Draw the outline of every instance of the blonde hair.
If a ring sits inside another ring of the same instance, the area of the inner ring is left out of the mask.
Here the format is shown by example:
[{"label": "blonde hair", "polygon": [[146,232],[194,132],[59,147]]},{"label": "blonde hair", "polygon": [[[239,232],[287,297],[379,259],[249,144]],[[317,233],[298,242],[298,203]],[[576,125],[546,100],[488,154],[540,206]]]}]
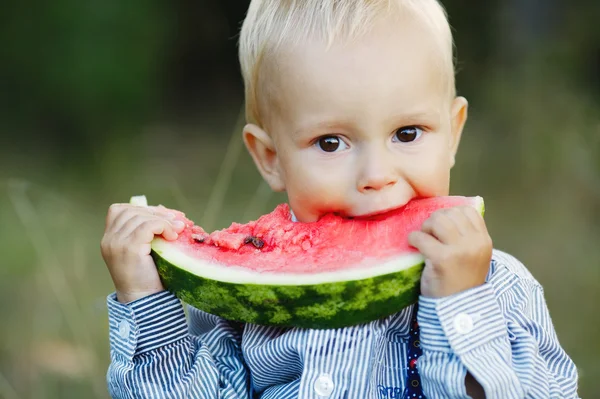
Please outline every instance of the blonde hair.
[{"label": "blonde hair", "polygon": [[325,40],[328,46],[341,39],[351,39],[367,33],[377,19],[393,13],[409,12],[412,18],[417,18],[431,30],[440,50],[441,67],[450,75],[446,80],[451,97],[455,96],[455,87],[452,34],[444,7],[436,0],[251,0],[247,14],[241,29],[239,43],[239,59],[245,87],[246,118],[249,123],[262,124],[260,105],[261,68],[268,56],[272,56],[283,44],[296,44],[311,39]]}]

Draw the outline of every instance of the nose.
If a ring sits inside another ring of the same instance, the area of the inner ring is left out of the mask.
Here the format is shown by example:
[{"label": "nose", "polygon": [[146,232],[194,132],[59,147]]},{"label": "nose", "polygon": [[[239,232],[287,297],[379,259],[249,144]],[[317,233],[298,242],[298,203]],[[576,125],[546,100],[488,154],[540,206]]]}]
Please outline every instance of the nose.
[{"label": "nose", "polygon": [[387,187],[394,186],[398,181],[398,175],[391,155],[385,151],[369,151],[360,162],[360,170],[357,182],[359,192],[366,193],[373,191],[379,191]]}]

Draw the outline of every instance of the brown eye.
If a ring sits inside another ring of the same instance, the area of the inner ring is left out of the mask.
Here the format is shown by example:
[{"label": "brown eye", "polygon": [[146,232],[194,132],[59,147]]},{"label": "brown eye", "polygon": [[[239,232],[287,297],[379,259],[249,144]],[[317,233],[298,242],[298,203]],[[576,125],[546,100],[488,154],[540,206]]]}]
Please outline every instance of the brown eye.
[{"label": "brown eye", "polygon": [[422,133],[421,129],[415,126],[410,126],[408,127],[404,127],[397,130],[395,134],[395,138],[397,141],[405,143],[414,141],[420,137]]},{"label": "brown eye", "polygon": [[322,150],[326,152],[334,152],[340,149],[345,149],[346,144],[339,137],[333,136],[327,136],[320,138],[317,142],[318,147]]}]

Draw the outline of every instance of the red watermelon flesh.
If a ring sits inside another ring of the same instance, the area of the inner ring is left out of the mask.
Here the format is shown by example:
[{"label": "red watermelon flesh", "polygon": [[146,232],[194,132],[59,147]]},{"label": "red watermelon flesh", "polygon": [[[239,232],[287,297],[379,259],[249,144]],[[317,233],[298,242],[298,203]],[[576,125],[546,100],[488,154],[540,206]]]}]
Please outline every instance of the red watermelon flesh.
[{"label": "red watermelon flesh", "polygon": [[201,227],[197,226],[180,213],[178,218],[186,223],[186,228],[174,244],[191,257],[223,265],[232,265],[262,272],[312,273],[334,271],[345,268],[358,267],[402,254],[417,253],[416,249],[408,245],[408,233],[419,229],[422,224],[435,210],[462,205],[478,206],[479,197],[448,196],[413,200],[402,208],[365,219],[349,219],[330,214],[313,223],[292,222],[292,215],[287,204],[280,204],[274,211],[246,224],[233,223],[230,227],[207,234]]}]

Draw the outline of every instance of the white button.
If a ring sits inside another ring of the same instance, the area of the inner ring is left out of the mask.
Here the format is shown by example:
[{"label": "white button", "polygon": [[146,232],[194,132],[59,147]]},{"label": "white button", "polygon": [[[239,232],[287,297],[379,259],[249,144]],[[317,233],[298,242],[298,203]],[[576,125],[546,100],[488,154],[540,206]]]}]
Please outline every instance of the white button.
[{"label": "white button", "polygon": [[456,331],[460,334],[466,334],[470,333],[473,329],[474,323],[472,318],[469,314],[465,313],[460,313],[455,316],[453,324]]},{"label": "white button", "polygon": [[326,374],[321,374],[317,379],[314,384],[314,390],[317,394],[317,395],[326,397],[330,396],[334,388],[334,384],[330,376]]},{"label": "white button", "polygon": [[123,339],[128,339],[129,337],[130,331],[130,327],[129,323],[125,320],[122,320],[119,324],[118,328],[119,334]]}]

